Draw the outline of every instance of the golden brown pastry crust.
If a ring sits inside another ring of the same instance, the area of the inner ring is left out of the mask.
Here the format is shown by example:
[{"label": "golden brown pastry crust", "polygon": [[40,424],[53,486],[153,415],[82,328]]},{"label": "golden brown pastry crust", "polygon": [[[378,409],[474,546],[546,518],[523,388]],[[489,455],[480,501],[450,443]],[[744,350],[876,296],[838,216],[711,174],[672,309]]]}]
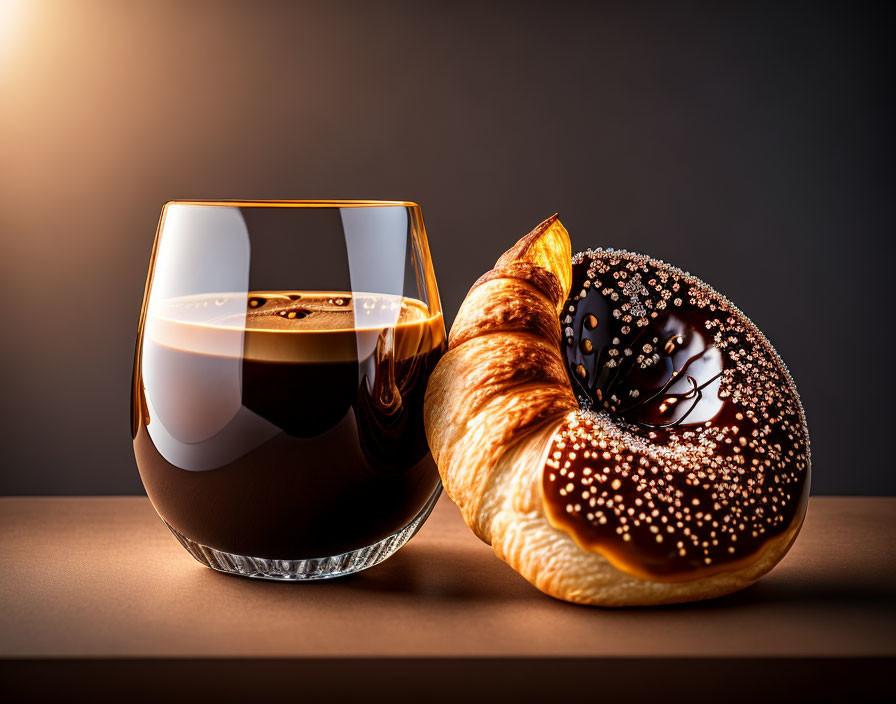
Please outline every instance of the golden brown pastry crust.
[{"label": "golden brown pastry crust", "polygon": [[568,377],[562,353],[558,313],[567,299],[571,278],[571,254],[568,234],[554,215],[521,240],[473,285],[461,307],[449,336],[449,349],[430,378],[423,412],[430,446],[448,495],[457,503],[467,524],[483,540],[492,545],[497,555],[543,592],[567,601],[608,606],[663,604],[710,598],[735,591],[751,584],[781,559],[797,535],[804,513],[801,509],[785,531],[767,542],[756,554],[721,571],[673,581],[648,580],[618,568],[601,551],[584,548],[568,533],[552,526],[545,512],[542,480],[552,439],[564,423],[574,422],[579,406]]}]

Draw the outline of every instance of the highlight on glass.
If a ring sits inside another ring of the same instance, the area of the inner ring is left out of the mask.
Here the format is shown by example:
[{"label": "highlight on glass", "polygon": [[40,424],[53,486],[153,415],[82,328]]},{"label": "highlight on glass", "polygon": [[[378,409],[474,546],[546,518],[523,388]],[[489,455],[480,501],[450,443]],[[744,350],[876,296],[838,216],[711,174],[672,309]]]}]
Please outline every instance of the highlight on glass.
[{"label": "highlight on glass", "polygon": [[140,476],[155,510],[191,555],[212,569],[255,577],[296,580],[321,579],[357,572],[381,562],[407,542],[429,516],[442,487],[427,446],[421,408],[428,378],[446,347],[445,329],[420,206],[406,201],[177,201],[164,205],[154,245],[139,323],[132,393],[132,434]]}]

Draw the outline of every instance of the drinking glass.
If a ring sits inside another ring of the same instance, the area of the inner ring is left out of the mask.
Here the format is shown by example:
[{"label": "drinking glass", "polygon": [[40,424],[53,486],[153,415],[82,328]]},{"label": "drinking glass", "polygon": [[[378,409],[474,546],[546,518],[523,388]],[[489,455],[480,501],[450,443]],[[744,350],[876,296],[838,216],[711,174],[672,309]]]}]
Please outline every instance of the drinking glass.
[{"label": "drinking glass", "polygon": [[173,201],[164,205],[151,258],[139,324],[132,395],[132,432],[137,463],[145,489],[157,513],[194,559],[216,570],[254,577],[293,580],[322,579],[357,572],[381,562],[406,543],[421,526],[437,500],[442,486],[425,438],[421,409],[428,378],[446,346],[445,329],[420,206],[399,201]]}]

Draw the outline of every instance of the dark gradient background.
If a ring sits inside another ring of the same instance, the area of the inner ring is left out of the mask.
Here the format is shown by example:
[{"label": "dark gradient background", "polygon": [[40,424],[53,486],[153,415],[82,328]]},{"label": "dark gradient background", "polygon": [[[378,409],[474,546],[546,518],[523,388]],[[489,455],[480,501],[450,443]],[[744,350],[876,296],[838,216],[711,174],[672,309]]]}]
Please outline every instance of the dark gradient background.
[{"label": "dark gradient background", "polygon": [[418,200],[423,206],[444,307],[450,323],[471,282],[514,240],[556,210],[572,234],[575,249],[601,245],[644,251],[692,271],[728,295],[765,331],[789,364],[805,402],[813,444],[814,493],[896,494],[892,455],[894,413],[891,304],[894,167],[891,24],[883,3],[842,3],[304,2],[125,2],[0,0],[0,298],[2,302],[0,494],[107,494],[143,492],[131,451],[128,402],[134,338],[151,244],[161,204],[172,198],[388,198]]}]

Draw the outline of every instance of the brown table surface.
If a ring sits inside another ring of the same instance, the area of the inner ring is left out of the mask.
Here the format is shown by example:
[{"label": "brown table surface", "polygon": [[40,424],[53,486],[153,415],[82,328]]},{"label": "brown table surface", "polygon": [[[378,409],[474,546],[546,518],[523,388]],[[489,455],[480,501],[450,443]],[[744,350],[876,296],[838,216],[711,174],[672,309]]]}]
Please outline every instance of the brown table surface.
[{"label": "brown table surface", "polygon": [[570,605],[543,595],[517,575],[466,529],[455,506],[444,495],[424,528],[404,549],[382,564],[359,575],[320,583],[276,583],[220,574],[198,564],[177,544],[144,497],[2,498],[0,506],[0,658],[284,658],[361,656],[366,657],[706,657],[894,657],[896,644],[896,498],[812,498],[804,529],[791,552],[771,574],[741,593],[703,603],[665,608],[610,610]]}]

